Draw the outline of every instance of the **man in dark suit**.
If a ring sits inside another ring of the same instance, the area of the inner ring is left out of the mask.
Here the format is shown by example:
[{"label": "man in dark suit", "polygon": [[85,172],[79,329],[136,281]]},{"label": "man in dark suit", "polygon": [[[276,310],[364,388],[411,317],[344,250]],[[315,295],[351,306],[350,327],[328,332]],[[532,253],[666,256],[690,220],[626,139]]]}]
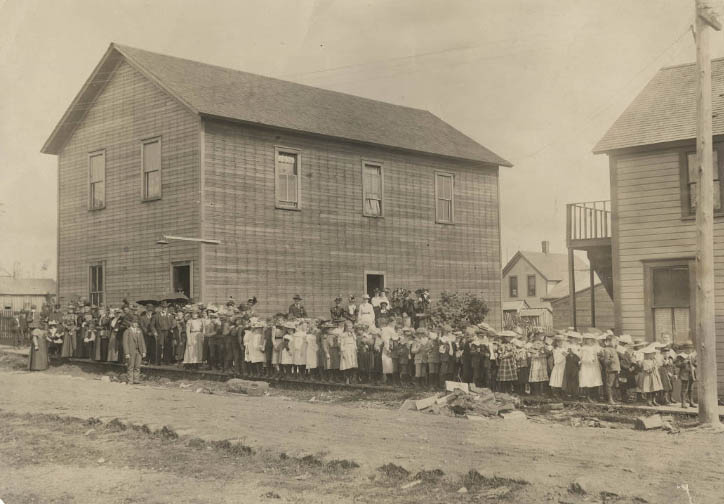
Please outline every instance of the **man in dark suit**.
[{"label": "man in dark suit", "polygon": [[171,330],[173,329],[175,322],[174,316],[168,310],[168,305],[166,301],[161,301],[161,310],[153,314],[151,321],[151,328],[156,341],[155,364],[157,365],[162,362],[167,364],[171,362]]},{"label": "man in dark suit", "polygon": [[293,297],[294,303],[290,305],[288,313],[290,318],[306,318],[307,316],[306,310],[302,304],[302,300],[301,295],[297,294]]},{"label": "man in dark suit", "polygon": [[146,347],[143,334],[138,324],[138,320],[135,316],[131,315],[127,318],[130,326],[123,334],[123,346],[125,354],[125,359],[127,367],[128,384],[138,383],[140,380],[140,368],[142,359],[146,356]]}]

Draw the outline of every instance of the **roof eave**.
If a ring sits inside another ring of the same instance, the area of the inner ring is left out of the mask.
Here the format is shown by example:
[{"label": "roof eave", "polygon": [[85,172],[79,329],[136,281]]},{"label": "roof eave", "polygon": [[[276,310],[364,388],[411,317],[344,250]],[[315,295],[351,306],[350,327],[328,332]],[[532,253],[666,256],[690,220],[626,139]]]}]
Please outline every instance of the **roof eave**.
[{"label": "roof eave", "polygon": [[509,163],[504,165],[490,160],[486,160],[454,156],[438,153],[418,150],[396,146],[350,138],[313,132],[257,122],[244,120],[236,118],[216,115],[216,114],[200,111],[199,114],[202,118],[207,119],[234,123],[292,133],[336,140],[338,141],[351,142],[361,145],[380,147],[401,152],[405,152],[454,160],[459,162],[474,163],[486,168],[496,168],[500,166],[512,167],[513,165]]}]

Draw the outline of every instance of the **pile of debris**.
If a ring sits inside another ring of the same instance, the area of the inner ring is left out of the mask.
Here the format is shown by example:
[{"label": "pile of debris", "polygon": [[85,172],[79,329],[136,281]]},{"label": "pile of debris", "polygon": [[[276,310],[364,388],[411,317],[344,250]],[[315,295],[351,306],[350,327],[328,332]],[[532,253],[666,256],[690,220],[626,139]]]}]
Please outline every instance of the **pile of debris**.
[{"label": "pile of debris", "polygon": [[435,414],[446,414],[452,416],[465,416],[469,418],[484,417],[525,418],[524,414],[519,411],[512,415],[511,414],[520,404],[520,398],[504,393],[495,393],[486,388],[480,388],[467,384],[447,381],[445,394],[440,393],[420,400],[406,400],[400,409],[423,411]]}]

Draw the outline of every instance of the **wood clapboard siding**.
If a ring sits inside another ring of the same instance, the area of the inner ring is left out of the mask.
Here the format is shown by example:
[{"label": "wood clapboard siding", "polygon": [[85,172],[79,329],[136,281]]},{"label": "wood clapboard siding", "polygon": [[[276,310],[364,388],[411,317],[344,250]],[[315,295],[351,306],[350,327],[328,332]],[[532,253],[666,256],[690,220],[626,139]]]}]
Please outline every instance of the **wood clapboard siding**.
[{"label": "wood clapboard siding", "polygon": [[[613,301],[602,283],[595,286],[595,302],[596,322],[595,327],[605,330],[614,328],[614,306]],[[570,295],[551,301],[553,312],[552,316],[553,320],[553,328],[557,330],[564,330],[571,326],[572,322],[571,317],[571,310]],[[576,304],[577,324],[579,327],[586,328],[592,327],[592,321],[590,288],[581,290],[576,293]]]},{"label": "wood clapboard siding", "polygon": [[[620,261],[620,278],[617,284],[623,332],[653,340],[654,334],[646,334],[644,287],[644,266],[642,260],[673,259],[696,256],[696,233],[694,219],[682,218],[680,170],[680,150],[662,150],[635,154],[617,155],[614,159],[616,174],[616,182],[617,208],[612,209],[617,213],[619,225],[617,253]],[[724,390],[724,218],[715,218],[715,273],[717,352],[719,390]]]},{"label": "wood clapboard siding", "polygon": [[[296,292],[303,296],[310,315],[328,317],[334,296],[364,293],[364,271],[384,271],[387,287],[429,288],[435,296],[445,289],[481,292],[491,307],[489,322],[501,326],[499,217],[497,167],[485,168],[435,157],[397,152],[376,147],[205,119],[205,183],[204,236],[221,240],[222,245],[206,249],[206,297],[211,301],[240,300],[255,294],[259,299],[259,311],[264,315],[286,310]],[[275,145],[301,150],[301,211],[275,209]],[[384,177],[383,219],[362,216],[362,159],[382,162]],[[434,175],[436,169],[454,173],[455,225],[435,224]]]},{"label": "wood clapboard siding", "polygon": [[[177,241],[163,247],[155,243],[161,234],[198,236],[200,227],[199,204],[199,119],[125,62],[121,61],[110,76],[108,82],[66,144],[59,156],[59,255],[58,282],[61,301],[73,296],[89,297],[88,270],[91,263],[103,260],[105,264],[106,302],[117,305],[126,295],[131,302],[139,295],[164,293],[171,288],[169,261],[194,260],[194,295],[198,297],[198,244]],[[162,200],[141,202],[141,139],[161,136],[162,158]],[[105,149],[106,173],[106,206],[103,210],[88,211],[88,152]]]}]

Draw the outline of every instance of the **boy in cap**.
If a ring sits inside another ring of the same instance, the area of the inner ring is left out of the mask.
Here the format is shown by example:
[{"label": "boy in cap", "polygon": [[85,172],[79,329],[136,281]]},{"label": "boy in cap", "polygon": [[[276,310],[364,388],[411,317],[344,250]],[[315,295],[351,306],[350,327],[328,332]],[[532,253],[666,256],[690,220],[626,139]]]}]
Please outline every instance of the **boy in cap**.
[{"label": "boy in cap", "polygon": [[616,336],[612,333],[606,335],[604,348],[602,350],[602,361],[604,366],[605,378],[604,382],[607,399],[609,404],[615,404],[614,393],[618,378],[621,369],[619,357],[616,347]]},{"label": "boy in cap", "polygon": [[123,347],[125,354],[125,359],[127,366],[128,383],[132,384],[140,382],[140,368],[142,359],[146,357],[146,347],[142,332],[138,324],[138,318],[131,314],[127,319],[131,326],[125,330],[123,334]]},{"label": "boy in cap", "polygon": [[692,407],[694,407],[698,404],[693,401],[692,394],[692,390],[693,384],[696,380],[696,363],[691,356],[685,353],[679,353],[676,358],[675,365],[681,385],[680,398],[682,408],[686,408],[687,404]]}]

